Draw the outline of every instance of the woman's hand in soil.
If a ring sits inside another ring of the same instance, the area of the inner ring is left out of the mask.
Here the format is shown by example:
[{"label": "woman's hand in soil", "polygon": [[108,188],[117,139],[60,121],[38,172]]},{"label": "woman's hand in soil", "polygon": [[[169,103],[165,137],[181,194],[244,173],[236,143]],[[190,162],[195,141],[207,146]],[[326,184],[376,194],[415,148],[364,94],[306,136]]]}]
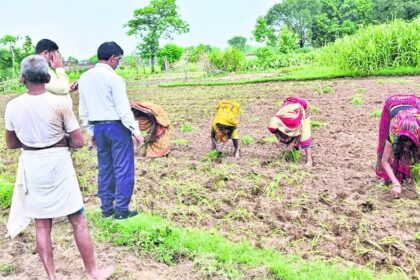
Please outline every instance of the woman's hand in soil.
[{"label": "woman's hand in soil", "polygon": [[397,184],[394,184],[392,187],[391,194],[394,199],[396,199],[400,198],[401,190],[401,185]]}]

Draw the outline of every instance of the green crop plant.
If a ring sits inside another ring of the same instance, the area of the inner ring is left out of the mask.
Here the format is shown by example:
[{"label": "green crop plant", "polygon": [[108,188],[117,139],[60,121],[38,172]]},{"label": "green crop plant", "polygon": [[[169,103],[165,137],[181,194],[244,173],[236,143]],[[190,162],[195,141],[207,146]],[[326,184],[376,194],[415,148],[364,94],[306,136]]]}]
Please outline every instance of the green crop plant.
[{"label": "green crop plant", "polygon": [[413,179],[416,185],[420,185],[420,163],[417,163],[413,165],[411,170],[412,176]]},{"label": "green crop plant", "polygon": [[10,275],[13,270],[13,265],[10,263],[0,263],[0,275],[5,276],[6,276]]},{"label": "green crop plant", "polygon": [[415,235],[415,240],[420,241],[420,232],[416,232]]},{"label": "green crop plant", "polygon": [[250,145],[254,142],[254,138],[253,137],[248,135],[245,135],[241,137],[241,143],[244,145]]},{"label": "green crop plant", "polygon": [[301,160],[302,156],[300,151],[298,150],[290,150],[285,153],[284,157],[287,162],[297,162]]},{"label": "green crop plant", "polygon": [[187,133],[192,132],[193,128],[192,124],[188,123],[186,123],[182,125],[180,129],[181,132]]},{"label": "green crop plant", "polygon": [[376,118],[380,118],[381,116],[382,111],[379,109],[376,110],[371,113],[371,117]]},{"label": "green crop plant", "polygon": [[356,91],[357,94],[362,94],[366,92],[368,90],[365,88],[357,88]]},{"label": "green crop plant", "polygon": [[187,139],[183,138],[177,138],[171,141],[172,144],[181,145],[187,145],[191,142]]},{"label": "green crop plant", "polygon": [[219,157],[220,156],[220,152],[219,152],[216,150],[212,150],[205,156],[209,159],[215,159]]},{"label": "green crop plant", "polygon": [[361,95],[359,94],[357,94],[353,96],[351,102],[353,105],[358,106],[363,105],[364,102]]}]

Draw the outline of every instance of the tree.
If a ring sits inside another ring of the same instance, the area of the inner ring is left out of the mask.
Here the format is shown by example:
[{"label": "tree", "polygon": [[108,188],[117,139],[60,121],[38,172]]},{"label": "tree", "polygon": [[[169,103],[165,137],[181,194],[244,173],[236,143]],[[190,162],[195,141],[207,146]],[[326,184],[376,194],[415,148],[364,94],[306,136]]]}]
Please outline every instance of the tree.
[{"label": "tree", "polygon": [[15,78],[16,76],[16,67],[15,69],[16,64],[15,53],[15,49],[18,38],[11,35],[5,35],[4,37],[0,39],[0,45],[2,45],[8,47],[11,57],[11,64],[12,74],[12,78]]},{"label": "tree", "polygon": [[159,49],[158,60],[159,64],[161,68],[167,70],[165,66],[165,61],[166,61],[170,64],[171,64],[177,61],[182,57],[184,50],[183,48],[178,46],[174,44],[168,44],[164,46],[164,48]]},{"label": "tree", "polygon": [[25,40],[23,44],[23,52],[25,57],[34,53],[35,51],[34,45],[33,45],[32,40],[29,35],[25,36]]},{"label": "tree", "polygon": [[280,53],[286,54],[291,52],[298,48],[299,44],[299,37],[294,32],[289,29],[287,25],[285,25],[280,32],[280,33],[277,40],[277,48]]},{"label": "tree", "polygon": [[368,24],[372,22],[373,8],[373,4],[372,0],[321,0],[321,11],[314,17],[311,28],[312,42],[314,46],[320,47],[345,35],[350,35],[355,33],[359,27]]},{"label": "tree", "polygon": [[140,9],[135,9],[133,19],[129,20],[125,27],[129,27],[128,35],[135,35],[140,38],[140,42],[138,48],[142,57],[151,58],[152,73],[154,70],[155,59],[159,49],[159,42],[161,38],[166,39],[172,39],[172,35],[186,33],[189,31],[189,25],[181,19],[178,13],[175,0],[151,0],[150,5]]},{"label": "tree", "polygon": [[387,0],[374,0],[374,8],[373,17],[376,22],[380,23],[397,18],[400,18],[406,20],[410,20],[416,17],[420,14],[420,0],[395,0],[391,1]]},{"label": "tree", "polygon": [[67,60],[69,62],[70,62],[74,64],[78,64],[78,59],[72,56],[69,56]]},{"label": "tree", "polygon": [[232,47],[236,48],[242,51],[244,51],[246,47],[246,45],[247,39],[245,37],[241,36],[236,36],[228,40],[228,44]]},{"label": "tree", "polygon": [[304,47],[306,40],[310,38],[309,33],[310,33],[313,20],[314,16],[319,13],[320,5],[320,0],[284,0],[283,2],[274,5],[268,12],[266,16],[267,24],[269,26],[275,31],[279,31],[283,25],[286,25],[294,32],[299,35],[299,43],[300,47]]},{"label": "tree", "polygon": [[257,42],[262,43],[266,42],[268,44],[266,45],[271,45],[271,46],[275,44],[275,38],[274,31],[268,24],[267,19],[263,16],[258,16],[255,28],[252,33],[254,37]]}]

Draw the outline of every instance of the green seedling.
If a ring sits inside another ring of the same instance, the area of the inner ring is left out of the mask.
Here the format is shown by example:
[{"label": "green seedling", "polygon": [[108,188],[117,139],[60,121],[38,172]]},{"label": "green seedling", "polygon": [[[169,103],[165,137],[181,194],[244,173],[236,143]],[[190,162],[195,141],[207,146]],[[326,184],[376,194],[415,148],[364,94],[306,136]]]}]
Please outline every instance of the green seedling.
[{"label": "green seedling", "polygon": [[420,163],[417,163],[413,165],[412,170],[411,169],[413,179],[416,184],[419,185],[420,183]]},{"label": "green seedling", "polygon": [[363,105],[364,102],[360,94],[357,94],[353,96],[351,102],[352,104],[356,106],[360,106]]},{"label": "green seedling", "polygon": [[241,139],[241,143],[245,145],[250,145],[254,142],[254,138],[253,137],[248,135],[244,135]]},{"label": "green seedling", "polygon": [[415,235],[415,239],[418,241],[420,241],[420,232],[416,232]]},{"label": "green seedling", "polygon": [[362,94],[366,92],[368,90],[365,88],[360,88],[356,89],[356,91],[357,94]]},{"label": "green seedling", "polygon": [[220,152],[219,152],[216,150],[211,150],[207,155],[207,157],[211,159],[215,159],[219,157],[220,156]]},{"label": "green seedling", "polygon": [[296,162],[300,161],[302,156],[300,151],[298,150],[292,150],[285,153],[285,160],[288,162]]},{"label": "green seedling", "polygon": [[171,143],[178,145],[187,145],[191,142],[187,139],[183,138],[179,138],[172,140]]},{"label": "green seedling", "polygon": [[381,116],[381,110],[379,109],[377,110],[376,110],[371,113],[371,117],[376,118],[382,117]]},{"label": "green seedling", "polygon": [[186,123],[187,124],[183,124],[180,129],[180,131],[185,133],[192,132],[193,128],[192,124]]},{"label": "green seedling", "polygon": [[326,126],[327,124],[327,123],[315,120],[311,120],[310,123],[311,128],[322,128]]},{"label": "green seedling", "polygon": [[5,276],[6,276],[10,275],[13,270],[13,265],[9,263],[0,263],[0,275]]}]

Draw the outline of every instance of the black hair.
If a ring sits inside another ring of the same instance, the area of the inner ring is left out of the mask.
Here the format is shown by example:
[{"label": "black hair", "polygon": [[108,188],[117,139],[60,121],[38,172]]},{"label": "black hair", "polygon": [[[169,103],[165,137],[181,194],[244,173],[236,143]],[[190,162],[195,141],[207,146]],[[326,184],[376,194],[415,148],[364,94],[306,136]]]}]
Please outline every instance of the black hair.
[{"label": "black hair", "polygon": [[123,55],[124,53],[122,48],[116,43],[112,41],[110,42],[106,42],[100,45],[98,49],[97,54],[98,60],[108,60],[112,55],[119,56]]},{"label": "black hair", "polygon": [[35,51],[36,54],[39,54],[45,51],[49,51],[47,52],[53,51],[57,51],[59,48],[57,44],[51,40],[47,39],[42,39],[36,44]]},{"label": "black hair", "polygon": [[231,137],[231,136],[233,132],[236,127],[234,126],[230,126],[218,123],[215,125],[219,128],[220,132],[221,130],[224,134],[226,130],[227,131],[227,135],[225,136],[230,137]]},{"label": "black hair", "polygon": [[394,157],[396,160],[400,160],[402,157],[404,153],[404,149],[408,144],[409,156],[411,159],[416,158],[420,155],[417,155],[417,149],[416,145],[409,137],[402,135],[403,136],[399,136],[395,144],[393,145]]}]

